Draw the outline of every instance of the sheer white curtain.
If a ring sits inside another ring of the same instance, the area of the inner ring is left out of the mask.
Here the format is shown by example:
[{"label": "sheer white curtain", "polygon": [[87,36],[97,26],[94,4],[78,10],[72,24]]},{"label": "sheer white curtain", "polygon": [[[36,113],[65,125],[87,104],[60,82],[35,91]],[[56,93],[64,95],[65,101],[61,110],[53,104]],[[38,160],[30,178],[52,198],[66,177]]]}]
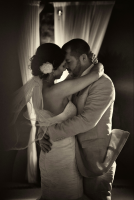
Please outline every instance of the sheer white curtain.
[{"label": "sheer white curtain", "polygon": [[[86,41],[89,45],[93,53],[94,52],[97,56],[99,51],[106,31],[107,27],[115,1],[91,1],[89,2],[53,2],[54,8],[55,30],[55,44],[59,45],[61,48],[64,43],[65,43],[72,39],[76,38],[80,38]],[[66,70],[60,80],[64,80],[64,79],[68,74]],[[58,15],[60,9],[62,11],[62,15]]]},{"label": "sheer white curtain", "polygon": [[[22,21],[20,31],[20,35],[18,49],[18,54],[23,84],[25,84],[32,76],[31,71],[28,67],[29,63],[29,59],[34,55],[37,48],[40,44],[39,35],[39,5],[40,1],[27,1],[27,2],[24,6],[24,16],[22,17]],[[37,179],[37,157],[36,144],[34,143],[28,147],[27,154],[27,174],[28,182],[31,183],[36,183]],[[31,130],[30,134],[29,143],[34,138],[36,133],[36,129],[35,122],[31,120]],[[27,108],[28,106],[28,110],[30,113],[31,108],[28,103]],[[32,114],[35,117],[34,111]],[[32,98],[31,100],[31,106],[32,104]]]}]

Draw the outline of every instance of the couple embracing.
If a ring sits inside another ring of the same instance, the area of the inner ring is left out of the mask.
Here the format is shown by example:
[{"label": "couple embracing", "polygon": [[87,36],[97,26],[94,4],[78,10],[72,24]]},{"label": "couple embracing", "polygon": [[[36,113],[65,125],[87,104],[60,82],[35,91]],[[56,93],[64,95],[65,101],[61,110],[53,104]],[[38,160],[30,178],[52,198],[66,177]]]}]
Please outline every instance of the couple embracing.
[{"label": "couple embracing", "polygon": [[[36,140],[39,140],[41,150],[39,164],[41,175],[41,185],[42,195],[40,200],[95,200],[111,200],[111,193],[116,167],[115,159],[116,159],[126,140],[127,136],[123,136],[123,132],[119,133],[120,140],[117,140],[118,131],[114,130],[112,132],[112,121],[113,109],[115,98],[115,88],[110,78],[104,73],[104,69],[102,64],[98,63],[97,59],[91,51],[89,46],[83,39],[74,39],[63,45],[62,49],[54,44],[48,43],[40,45],[31,61],[31,69],[34,77],[24,86],[25,88],[24,95],[25,97],[29,95],[27,102],[31,96],[36,116],[36,120],[38,124],[39,128]],[[55,80],[60,78],[62,74],[66,69],[69,71],[69,76],[62,82],[54,84]]]}]

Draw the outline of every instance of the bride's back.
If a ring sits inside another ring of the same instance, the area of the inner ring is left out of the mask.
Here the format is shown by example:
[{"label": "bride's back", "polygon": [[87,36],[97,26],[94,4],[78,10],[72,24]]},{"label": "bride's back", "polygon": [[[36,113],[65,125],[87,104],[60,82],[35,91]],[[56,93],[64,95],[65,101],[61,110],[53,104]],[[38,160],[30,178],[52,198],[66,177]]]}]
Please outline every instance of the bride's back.
[{"label": "bride's back", "polygon": [[66,98],[64,98],[64,99],[57,95],[55,95],[57,94],[51,91],[51,87],[43,87],[42,91],[43,101],[43,109],[46,110],[47,110],[55,114],[56,115],[57,115],[63,112],[65,108],[68,103],[68,99]]}]

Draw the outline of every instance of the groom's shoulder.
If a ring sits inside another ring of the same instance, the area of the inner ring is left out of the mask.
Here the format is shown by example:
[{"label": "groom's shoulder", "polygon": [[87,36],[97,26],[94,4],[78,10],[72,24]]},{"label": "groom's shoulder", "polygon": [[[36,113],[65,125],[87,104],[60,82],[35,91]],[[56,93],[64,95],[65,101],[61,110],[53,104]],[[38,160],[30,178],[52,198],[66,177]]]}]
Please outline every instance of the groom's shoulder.
[{"label": "groom's shoulder", "polygon": [[107,74],[103,74],[101,78],[100,78],[95,82],[92,84],[92,89],[95,88],[101,89],[102,88],[109,88],[114,89],[114,85],[111,79]]},{"label": "groom's shoulder", "polygon": [[103,74],[101,78],[99,79],[97,79],[99,80],[95,82],[98,84],[102,83],[107,84],[105,83],[112,85],[113,85],[113,83],[111,79],[107,74]]}]

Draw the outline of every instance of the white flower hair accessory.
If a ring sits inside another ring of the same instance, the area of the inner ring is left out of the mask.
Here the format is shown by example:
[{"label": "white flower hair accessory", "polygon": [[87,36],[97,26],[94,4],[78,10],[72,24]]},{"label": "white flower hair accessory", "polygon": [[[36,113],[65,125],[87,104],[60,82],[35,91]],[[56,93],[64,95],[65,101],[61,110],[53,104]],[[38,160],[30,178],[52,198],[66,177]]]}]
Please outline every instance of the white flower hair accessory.
[{"label": "white flower hair accessory", "polygon": [[51,73],[53,70],[53,65],[51,63],[47,62],[46,63],[42,63],[44,64],[40,66],[40,70],[42,73],[47,74]]}]

